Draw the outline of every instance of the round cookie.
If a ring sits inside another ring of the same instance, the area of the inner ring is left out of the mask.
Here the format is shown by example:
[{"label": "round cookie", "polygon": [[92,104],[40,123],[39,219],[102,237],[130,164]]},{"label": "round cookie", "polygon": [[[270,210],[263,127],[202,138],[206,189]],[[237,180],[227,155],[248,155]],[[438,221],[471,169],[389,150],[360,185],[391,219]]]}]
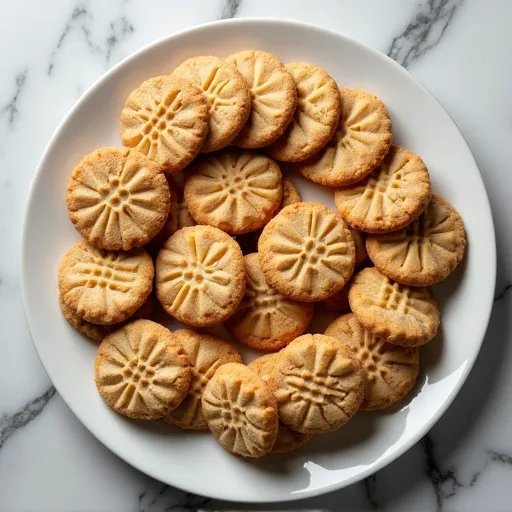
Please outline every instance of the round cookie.
[{"label": "round cookie", "polygon": [[191,364],[191,381],[187,394],[179,406],[165,415],[164,420],[169,423],[174,424],[186,429],[207,429],[208,427],[202,412],[201,400],[205,387],[220,366],[227,363],[243,363],[240,355],[229,343],[209,334],[199,333],[189,330],[178,330],[173,333],[175,341],[183,348]]},{"label": "round cookie", "polygon": [[108,325],[94,324],[83,319],[71,310],[64,302],[61,295],[59,295],[59,305],[64,317],[73,328],[92,339],[100,342],[107,336],[124,325],[125,322],[137,319],[150,319],[153,308],[153,301],[150,295],[148,298],[140,308],[127,321],[116,324]]},{"label": "round cookie", "polygon": [[349,356],[349,351],[335,338],[318,334],[308,334],[297,338],[281,351],[275,360],[275,369],[270,379],[271,386],[277,399],[279,417],[282,422],[295,431],[307,434],[321,434],[335,431],[348,421],[358,410],[364,397],[364,373],[359,362]]},{"label": "round cookie", "polygon": [[421,214],[429,202],[431,193],[430,181],[428,171],[421,158],[405,148],[393,145],[381,165],[374,169],[370,175],[362,181],[344,188],[340,188],[335,191],[335,203],[343,218],[354,228],[369,233],[381,233],[399,230],[409,224]]},{"label": "round cookie", "polygon": [[156,419],[178,406],[185,396],[189,387],[191,376],[188,359],[183,350],[174,340],[171,332],[161,325],[149,320],[137,320],[128,324],[106,337],[100,345],[95,362],[95,380],[98,391],[107,404],[122,415],[138,419]]},{"label": "round cookie", "polygon": [[433,194],[430,202],[422,214],[411,224],[400,231],[387,234],[368,236],[366,244],[370,258],[379,271],[397,282],[411,286],[430,286],[445,279],[456,267],[463,258],[466,245],[466,237],[463,222],[457,211],[447,202],[438,195]]},{"label": "round cookie", "polygon": [[[277,438],[270,453],[284,453],[294,451],[307,443],[312,437],[312,435],[296,432],[292,430],[281,422],[279,422],[279,426]],[[275,365],[274,360],[277,354],[268,354],[251,362],[248,367],[260,376],[261,379],[268,383],[274,370]]]},{"label": "round cookie", "polygon": [[59,291],[63,301],[70,310],[84,320],[97,324],[109,325],[125,321],[133,315],[147,299],[152,290],[154,273],[154,266],[151,258],[145,250],[139,248],[126,252],[110,252],[97,249],[85,241],[80,241],[72,246],[61,261],[58,278]]},{"label": "round cookie", "polygon": [[168,185],[158,166],[141,153],[124,148],[111,148],[107,147],[96,151],[84,157],[73,171],[68,184],[66,201],[69,217],[77,231],[92,244],[98,248],[110,250],[127,250],[144,245],[158,233],[166,221],[170,206],[170,198]]},{"label": "round cookie", "polygon": [[163,307],[170,315],[187,324],[200,327],[210,326],[223,322],[236,310],[243,297],[245,288],[245,272],[243,256],[238,245],[230,236],[218,229],[210,226],[195,226],[181,229],[172,235],[163,246],[157,257],[156,264],[156,288],[157,296]]},{"label": "round cookie", "polygon": [[210,152],[218,150],[230,144],[240,131],[248,119],[251,108],[251,95],[248,87],[244,79],[235,66],[218,57],[212,56],[191,57],[177,67],[172,74],[188,80],[202,90],[207,101],[210,116],[208,134],[201,150],[203,152]]},{"label": "round cookie", "polygon": [[360,410],[378,410],[389,406],[401,399],[410,391],[416,381],[419,371],[419,347],[403,347],[387,343],[385,339],[374,336],[359,323],[354,314],[348,314],[340,317],[330,324],[324,333],[335,338],[348,348],[355,358],[359,360],[365,373],[365,396]]},{"label": "round cookie", "polygon": [[208,134],[209,113],[206,100],[202,92],[198,87],[187,81],[174,76],[163,76],[152,78],[144,82],[130,94],[122,110],[120,122],[120,136],[124,145],[136,149],[157,163],[164,172],[175,172],[187,166],[199,152]]},{"label": "round cookie", "polygon": [[282,200],[279,209],[280,210],[287,206],[297,203],[302,201],[302,198],[297,188],[289,178],[283,177],[282,188]]},{"label": "round cookie", "polygon": [[259,238],[258,247],[261,266],[268,283],[282,294],[298,301],[311,302],[324,299],[341,289],[352,275],[355,261],[355,247],[349,230],[340,215],[320,204],[301,202],[286,207],[267,224]]},{"label": "round cookie", "polygon": [[322,69],[315,65],[301,62],[297,62],[286,65],[287,70],[293,78],[296,84],[298,99],[293,118],[283,135],[267,148],[268,154],[277,160],[288,162],[296,162],[304,160],[319,152],[329,141],[337,128],[341,110],[341,103],[340,94],[336,82]]},{"label": "round cookie", "polygon": [[269,286],[262,271],[257,252],[245,256],[246,285],[245,294],[237,311],[226,321],[226,325],[235,338],[242,343],[258,350],[279,350],[305,331],[312,317],[314,304],[292,301]]},{"label": "round cookie", "polygon": [[278,417],[276,400],[270,389],[257,374],[242,364],[229,363],[220,367],[206,386],[202,398],[202,404],[203,414],[212,433],[226,450],[245,457],[260,457],[271,451],[277,437],[278,429]]},{"label": "round cookie", "polygon": [[272,159],[254,152],[227,149],[199,159],[189,167],[184,190],[184,196],[189,212],[197,223],[211,225],[233,235],[241,234],[256,230],[266,224],[278,208],[282,199],[282,175],[279,167]]},{"label": "round cookie", "polygon": [[339,187],[349,185],[357,182],[369,175],[374,168],[380,164],[390,148],[392,138],[390,118],[382,101],[373,95],[357,89],[340,89],[341,111],[338,125],[331,140],[324,148],[311,158],[296,164],[297,170],[306,178],[316,183],[331,187]]},{"label": "round cookie", "polygon": [[431,340],[437,333],[440,323],[439,309],[427,288],[408,287],[394,282],[380,273],[376,268],[365,268],[354,276],[349,293],[349,300],[350,306],[358,321],[370,332],[375,336],[383,337],[390,343],[406,346],[420,346]]},{"label": "round cookie", "polygon": [[246,123],[232,144],[236,146],[248,149],[260,148],[271,144],[281,136],[292,119],[297,102],[297,92],[294,80],[281,61],[271,54],[261,51],[255,51],[249,50],[230,55],[226,60],[235,66],[241,74],[249,87],[252,99],[251,106],[251,112]]}]

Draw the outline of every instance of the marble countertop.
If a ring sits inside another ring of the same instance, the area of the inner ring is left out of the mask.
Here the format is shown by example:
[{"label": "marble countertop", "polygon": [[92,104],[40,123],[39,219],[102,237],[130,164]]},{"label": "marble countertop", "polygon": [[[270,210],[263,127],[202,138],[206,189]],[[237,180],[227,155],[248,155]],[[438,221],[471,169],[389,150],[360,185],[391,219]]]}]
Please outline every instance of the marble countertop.
[{"label": "marble countertop", "polygon": [[471,147],[490,196],[498,239],[498,278],[495,305],[482,351],[468,380],[452,406],[426,437],[399,459],[367,480],[326,496],[271,509],[434,511],[508,511],[512,509],[512,303],[511,229],[512,203],[510,199],[512,148],[512,34],[510,27],[512,4],[509,0],[314,0],[53,0],[46,2],[20,0],[3,4],[0,31],[4,50],[0,65],[0,335],[3,366],[0,375],[0,511],[146,511],[217,510],[246,508],[241,504],[218,503],[165,486],[125,464],[96,440],[73,415],[55,391],[37,357],[28,332],[21,303],[17,263],[23,211],[28,189],[37,163],[55,128],[83,91],[115,63],[147,43],[181,29],[220,18],[260,16],[303,20],[342,32],[379,49],[404,66],[433,92],[457,123]]}]

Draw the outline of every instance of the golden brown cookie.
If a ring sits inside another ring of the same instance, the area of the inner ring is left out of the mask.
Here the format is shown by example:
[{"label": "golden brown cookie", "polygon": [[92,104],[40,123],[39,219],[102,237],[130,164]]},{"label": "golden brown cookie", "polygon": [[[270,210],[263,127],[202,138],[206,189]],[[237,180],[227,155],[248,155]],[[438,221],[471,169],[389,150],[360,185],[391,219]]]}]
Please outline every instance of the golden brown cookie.
[{"label": "golden brown cookie", "polygon": [[282,175],[279,167],[272,159],[254,152],[226,149],[196,160],[188,169],[184,192],[185,201],[191,215],[197,223],[215,226],[232,235],[241,234],[256,230],[266,224],[278,208],[282,199]]},{"label": "golden brown cookie", "polygon": [[101,341],[107,336],[124,325],[126,322],[138,319],[150,319],[153,308],[153,300],[150,295],[142,306],[126,321],[118,324],[106,325],[96,324],[87,321],[81,318],[68,307],[63,300],[61,295],[59,295],[59,306],[65,318],[71,326],[88,337],[97,341]]},{"label": "golden brown cookie", "polygon": [[233,145],[247,149],[258,148],[269,145],[281,136],[292,119],[297,102],[297,92],[294,80],[281,61],[271,54],[261,51],[255,51],[249,50],[230,55],[226,60],[235,66],[244,78],[250,90],[252,99],[250,116],[239,134],[233,141]]},{"label": "golden brown cookie", "polygon": [[298,301],[309,302],[318,301],[326,298],[342,288],[353,273],[355,260],[355,247],[349,230],[341,216],[321,204],[301,202],[286,207],[268,223],[259,239],[258,248],[262,268],[268,283],[284,295]]},{"label": "golden brown cookie", "polygon": [[[272,449],[271,453],[284,453],[292,451],[299,448],[308,442],[312,437],[313,435],[296,432],[292,430],[281,422],[279,422],[279,426],[277,438]],[[274,360],[277,354],[268,354],[251,362],[248,367],[260,376],[261,379],[268,383],[271,376],[274,371],[275,364]]]},{"label": "golden brown cookie", "polygon": [[174,70],[173,75],[186,79],[201,89],[207,101],[210,117],[208,134],[201,151],[206,152],[216,151],[230,144],[240,131],[248,119],[251,108],[251,95],[248,87],[244,79],[235,66],[218,57],[212,56],[191,57]]},{"label": "golden brown cookie", "polygon": [[366,179],[351,186],[335,190],[335,200],[336,206],[345,220],[354,228],[369,233],[381,233],[399,230],[409,224],[421,214],[429,202],[431,193],[430,181],[428,171],[421,158],[405,148],[397,146],[392,146],[384,160]]},{"label": "golden brown cookie", "polygon": [[297,188],[289,178],[284,177],[282,185],[282,199],[281,204],[279,210],[285,207],[302,201],[302,198]]},{"label": "golden brown cookie", "polygon": [[286,69],[292,76],[296,84],[298,99],[293,118],[283,135],[267,148],[268,154],[277,160],[288,162],[296,162],[304,160],[318,153],[331,139],[337,127],[341,111],[341,103],[340,94],[336,82],[322,69],[315,65],[301,62],[287,64]]},{"label": "golden brown cookie", "polygon": [[163,76],[152,78],[144,82],[130,94],[122,110],[120,124],[120,135],[124,145],[136,149],[157,163],[164,172],[174,172],[185,168],[199,152],[206,138],[208,131],[209,116],[207,103],[201,89],[186,80],[173,76]]},{"label": "golden brown cookie", "polygon": [[341,341],[360,362],[365,373],[365,396],[360,410],[378,410],[389,406],[401,399],[410,391],[416,381],[419,371],[419,347],[403,347],[387,343],[385,339],[373,335],[360,324],[354,314],[348,314],[340,317],[330,324],[324,333]]},{"label": "golden brown cookie", "polygon": [[420,346],[431,340],[437,333],[440,323],[439,309],[427,288],[418,288],[401,285],[392,281],[383,275],[375,268],[365,268],[354,276],[349,293],[349,300],[350,306],[358,321],[369,331],[374,335],[385,338],[390,343],[406,346]]},{"label": "golden brown cookie", "polygon": [[260,457],[271,451],[277,437],[278,429],[278,420],[276,400],[267,384],[254,372],[241,364],[229,363],[220,367],[206,386],[202,398],[202,407],[204,416],[210,429],[219,442],[227,451],[246,457]]},{"label": "golden brown cookie", "polygon": [[380,164],[390,148],[392,138],[391,131],[391,122],[386,109],[382,101],[373,95],[357,89],[341,89],[341,113],[338,125],[332,138],[324,148],[311,158],[297,164],[296,167],[303,176],[312,181],[326,186],[337,187],[349,185],[357,182],[369,175],[374,168]]},{"label": "golden brown cookie", "polygon": [[166,221],[170,206],[170,198],[168,185],[158,166],[141,153],[124,148],[113,148],[107,147],[96,151],[84,157],[72,172],[67,189],[67,208],[70,219],[79,233],[97,248],[111,250],[128,250],[145,244],[157,234]]},{"label": "golden brown cookie", "polygon": [[237,311],[226,321],[226,325],[235,338],[242,343],[258,350],[279,350],[305,331],[312,317],[313,311],[313,304],[293,301],[279,293],[268,284],[262,271],[257,252],[245,256],[246,285],[245,294]]},{"label": "golden brown cookie", "polygon": [[58,280],[60,294],[65,304],[72,312],[88,322],[107,325],[123,322],[132,316],[143,304],[151,292],[153,284],[154,270],[152,259],[146,251],[140,248],[126,252],[100,251],[84,240],[73,245],[61,261]]},{"label": "golden brown cookie", "polygon": [[173,333],[175,341],[183,348],[191,364],[191,382],[186,396],[179,406],[164,416],[164,420],[169,423],[174,424],[186,429],[208,429],[207,424],[203,416],[201,400],[205,387],[220,366],[227,363],[243,363],[242,359],[239,353],[227,342],[219,338],[203,333],[197,333],[191,330],[178,330]]},{"label": "golden brown cookie", "polygon": [[171,332],[161,325],[149,320],[137,320],[127,324],[105,338],[100,345],[95,362],[95,380],[99,393],[108,405],[118,412],[129,417],[139,419],[156,419],[178,406],[185,396],[189,387],[191,376],[189,361],[183,350],[174,340]]},{"label": "golden brown cookie", "polygon": [[230,236],[218,229],[210,226],[195,226],[181,229],[169,238],[157,256],[156,265],[156,288],[157,296],[163,307],[168,313],[184,323],[200,327],[215,325],[227,319],[237,308],[244,295],[245,285],[245,271],[242,253],[238,245]]},{"label": "golden brown cookie", "polygon": [[424,212],[411,224],[400,231],[387,234],[368,236],[366,244],[370,258],[379,271],[397,282],[411,286],[430,286],[445,279],[456,267],[463,258],[466,245],[466,237],[463,222],[457,211],[446,201],[437,194],[433,194],[430,202]]},{"label": "golden brown cookie", "polygon": [[275,369],[269,381],[277,399],[280,420],[294,431],[309,434],[319,434],[331,432],[338,429],[350,419],[358,410],[364,397],[364,373],[359,362],[349,356],[349,351],[335,338],[318,334],[308,334],[297,338],[281,351],[275,359]]}]

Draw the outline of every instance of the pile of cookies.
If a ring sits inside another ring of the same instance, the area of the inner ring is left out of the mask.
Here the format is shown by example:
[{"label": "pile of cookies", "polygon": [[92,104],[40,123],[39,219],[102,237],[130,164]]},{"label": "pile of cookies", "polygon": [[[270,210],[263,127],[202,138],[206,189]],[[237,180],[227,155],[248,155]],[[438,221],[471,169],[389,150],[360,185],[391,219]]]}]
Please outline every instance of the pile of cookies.
[{"label": "pile of cookies", "polygon": [[[283,64],[277,57],[263,51],[243,51],[223,59],[211,56],[190,58],[168,75],[148,79],[129,95],[120,115],[121,147],[104,147],[84,157],[73,170],[67,189],[67,209],[72,223],[83,238],[66,253],[59,268],[60,305],[66,319],[75,329],[100,342],[95,365],[96,387],[107,404],[120,413],[135,419],[161,419],[185,429],[209,429],[226,450],[249,458],[294,450],[315,435],[336,431],[360,410],[380,410],[403,398],[413,386],[419,373],[420,347],[434,338],[440,325],[440,312],[427,287],[445,279],[463,259],[466,243],[463,222],[454,208],[438,195],[432,194],[428,170],[419,156],[392,143],[391,122],[383,102],[368,92],[341,88],[322,68],[306,63]],[[223,323],[236,341],[267,354],[246,365],[232,343],[202,330],[185,329],[174,332],[151,320],[153,289],[164,311],[188,326],[204,329]],[[319,203],[304,202],[290,177],[295,173],[333,190],[336,212]],[[313,317],[326,309],[341,314],[323,333],[305,334]]]}]

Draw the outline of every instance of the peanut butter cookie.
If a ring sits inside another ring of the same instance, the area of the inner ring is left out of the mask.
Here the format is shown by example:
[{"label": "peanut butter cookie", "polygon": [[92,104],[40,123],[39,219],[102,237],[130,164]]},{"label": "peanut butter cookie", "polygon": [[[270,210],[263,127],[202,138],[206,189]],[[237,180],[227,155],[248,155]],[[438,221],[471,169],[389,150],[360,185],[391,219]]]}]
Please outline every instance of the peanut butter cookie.
[{"label": "peanut butter cookie", "polygon": [[354,276],[349,293],[349,300],[350,306],[358,321],[370,332],[375,336],[382,337],[391,343],[406,346],[420,346],[431,340],[437,333],[440,323],[439,311],[435,302],[427,288],[408,287],[394,282],[380,273],[376,268],[365,268]]},{"label": "peanut butter cookie", "polygon": [[[284,453],[294,451],[307,443],[312,437],[313,435],[296,432],[292,430],[281,422],[279,422],[279,427],[276,441],[270,453]],[[264,381],[268,383],[272,373],[274,372],[275,365],[274,360],[277,354],[268,354],[255,360],[248,365],[248,367],[259,375]]]},{"label": "peanut butter cookie", "polygon": [[381,233],[399,230],[409,224],[421,214],[428,204],[431,194],[430,180],[427,168],[419,156],[408,150],[398,146],[392,146],[384,160],[366,179],[353,185],[335,190],[335,200],[336,206],[345,220],[354,228],[369,233]]},{"label": "peanut butter cookie", "polygon": [[257,252],[245,256],[246,284],[245,294],[237,311],[226,321],[226,325],[237,340],[257,350],[279,350],[305,331],[312,317],[314,304],[292,301],[269,286],[262,271]]},{"label": "peanut butter cookie", "polygon": [[261,266],[267,281],[270,285],[284,295],[298,301],[311,302],[324,299],[341,289],[352,275],[355,261],[355,247],[349,230],[341,216],[321,204],[300,202],[286,207],[267,224],[259,240],[258,247]]},{"label": "peanut butter cookie", "polygon": [[220,367],[206,386],[202,398],[203,414],[212,433],[226,450],[245,457],[260,457],[271,451],[277,437],[278,429],[278,417],[276,400],[270,389],[257,374],[242,364],[229,363]]},{"label": "peanut butter cookie", "polygon": [[59,306],[64,316],[70,325],[83,334],[92,339],[100,342],[108,335],[122,327],[126,322],[138,319],[150,319],[153,308],[153,301],[151,295],[138,310],[127,321],[116,324],[108,325],[94,324],[83,319],[67,307],[61,296],[59,294]]},{"label": "peanut butter cookie", "polygon": [[191,382],[186,396],[179,406],[164,416],[164,420],[169,423],[174,424],[186,429],[208,429],[207,424],[203,416],[201,400],[205,387],[220,366],[227,363],[243,363],[242,359],[239,353],[227,342],[209,334],[195,332],[191,330],[178,330],[173,333],[175,340],[184,350],[191,364]]},{"label": "peanut butter cookie", "polygon": [[208,132],[209,116],[207,103],[200,88],[188,81],[174,76],[163,76],[148,79],[130,94],[122,110],[120,124],[120,135],[124,145],[136,149],[157,163],[163,172],[174,172],[185,168],[199,152],[205,142]]},{"label": "peanut butter cookie", "polygon": [[154,273],[154,269],[152,259],[146,251],[140,248],[125,252],[110,252],[97,249],[84,240],[74,244],[61,261],[59,272],[59,291],[63,301],[70,310],[84,320],[97,324],[109,325],[125,321],[133,315],[147,299],[152,290]]},{"label": "peanut butter cookie", "polygon": [[100,249],[115,250],[128,250],[145,244],[155,237],[165,223],[170,209],[170,195],[167,183],[158,166],[141,153],[124,148],[107,148],[96,151],[83,158],[73,171],[67,187],[67,205],[69,217],[78,232],[92,244]]},{"label": "peanut butter cookie", "polygon": [[181,229],[169,238],[157,256],[156,265],[156,288],[157,296],[166,311],[179,320],[187,324],[201,327],[215,325],[227,319],[237,308],[244,295],[245,285],[245,271],[242,253],[238,245],[230,236],[218,229],[210,226],[195,226]]},{"label": "peanut butter cookie", "polygon": [[390,148],[392,138],[390,118],[382,101],[373,95],[356,89],[341,89],[341,112],[338,125],[333,136],[327,145],[313,157],[297,164],[296,168],[308,179],[316,183],[331,187],[339,187],[348,185],[358,182],[371,173],[373,169],[381,163]]},{"label": "peanut butter cookie", "polygon": [[252,100],[251,111],[248,120],[237,137],[233,140],[233,145],[248,149],[258,148],[269,145],[281,136],[292,119],[297,102],[297,92],[294,80],[282,62],[273,55],[266,52],[249,50],[230,55],[226,60],[235,66],[244,78],[250,90]]},{"label": "peanut butter cookie", "polygon": [[171,332],[161,325],[149,320],[137,320],[128,324],[106,337],[100,345],[95,362],[95,378],[98,391],[107,404],[118,412],[129,417],[139,419],[156,419],[178,406],[185,397],[190,384],[191,374],[187,357],[182,349],[174,340]]},{"label": "peanut butter cookie", "polygon": [[283,135],[267,148],[268,154],[277,160],[288,162],[296,162],[304,160],[319,152],[329,141],[337,128],[341,110],[340,94],[336,82],[322,69],[315,65],[301,62],[287,64],[286,68],[293,78],[297,88],[298,99],[293,118]]},{"label": "peanut butter cookie", "polygon": [[318,334],[307,334],[296,339],[283,349],[275,359],[275,370],[270,379],[271,386],[277,399],[279,416],[282,422],[295,431],[307,434],[319,434],[331,432],[341,427],[358,411],[364,397],[364,373],[359,362],[348,355],[349,351],[335,338]]},{"label": "peanut butter cookie", "polygon": [[447,202],[438,195],[433,194],[430,202],[424,212],[411,224],[400,231],[387,234],[368,236],[366,244],[370,258],[379,271],[397,282],[411,286],[430,286],[445,279],[456,267],[462,259],[465,251],[466,239],[463,222],[457,211]]},{"label": "peanut butter cookie", "polygon": [[279,167],[272,159],[254,152],[227,149],[199,159],[189,167],[184,192],[185,201],[191,215],[197,223],[211,225],[233,235],[241,234],[256,230],[266,224],[280,205],[282,198],[282,175]]},{"label": "peanut butter cookie", "polygon": [[208,103],[210,117],[208,134],[201,151],[206,152],[216,151],[230,144],[240,131],[248,119],[251,108],[251,95],[248,87],[244,79],[233,64],[214,56],[201,56],[188,59],[174,70],[173,75],[184,78],[201,88]]},{"label": "peanut butter cookie", "polygon": [[348,314],[340,317],[330,324],[324,333],[339,340],[360,362],[365,373],[365,396],[360,410],[375,410],[382,409],[391,405],[405,396],[411,389],[416,381],[419,371],[419,347],[403,347],[387,343],[384,338],[374,336],[359,323],[354,314]]},{"label": "peanut butter cookie", "polygon": [[297,188],[289,178],[284,177],[282,185],[282,200],[279,209],[280,210],[287,206],[297,203],[302,201],[302,198]]}]

